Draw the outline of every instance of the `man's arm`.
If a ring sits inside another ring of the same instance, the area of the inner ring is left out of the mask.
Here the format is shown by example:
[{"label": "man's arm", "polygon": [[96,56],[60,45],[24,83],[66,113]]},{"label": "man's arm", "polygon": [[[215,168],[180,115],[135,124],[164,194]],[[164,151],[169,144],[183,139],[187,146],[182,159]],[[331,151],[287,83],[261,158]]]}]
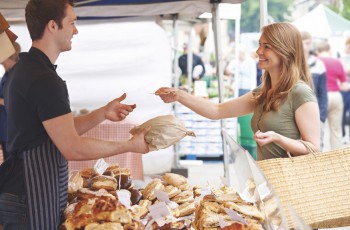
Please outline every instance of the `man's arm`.
[{"label": "man's arm", "polygon": [[129,152],[145,153],[149,151],[147,144],[144,139],[144,136],[149,129],[142,130],[139,134],[135,134],[133,138],[127,141],[119,141],[115,142],[109,141],[104,141],[91,138],[81,137],[76,130],[72,113],[68,113],[45,121],[43,123],[45,129],[52,140],[67,160],[88,160],[108,157],[122,153]]},{"label": "man's arm", "polygon": [[106,105],[86,115],[75,117],[74,120],[75,128],[78,134],[81,135],[88,131],[100,123],[107,119],[113,121],[119,121],[124,120],[126,116],[136,108],[136,105],[131,105],[119,103],[126,98],[125,92],[122,96],[113,100]]}]

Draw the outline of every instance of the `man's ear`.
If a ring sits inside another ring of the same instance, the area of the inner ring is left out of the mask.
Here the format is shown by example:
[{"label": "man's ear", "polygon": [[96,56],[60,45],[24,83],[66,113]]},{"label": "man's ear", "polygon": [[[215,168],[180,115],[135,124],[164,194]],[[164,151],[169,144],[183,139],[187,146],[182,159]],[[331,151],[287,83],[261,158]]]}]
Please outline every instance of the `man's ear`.
[{"label": "man's ear", "polygon": [[54,20],[50,20],[47,25],[47,26],[50,32],[51,31],[55,30],[59,27],[58,26]]}]

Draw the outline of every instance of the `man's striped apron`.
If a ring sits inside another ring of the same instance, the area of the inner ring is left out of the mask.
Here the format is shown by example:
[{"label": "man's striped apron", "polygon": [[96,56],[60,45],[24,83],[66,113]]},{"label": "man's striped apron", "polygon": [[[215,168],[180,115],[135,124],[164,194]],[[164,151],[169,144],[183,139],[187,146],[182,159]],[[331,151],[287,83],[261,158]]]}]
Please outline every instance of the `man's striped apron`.
[{"label": "man's striped apron", "polygon": [[67,203],[68,175],[68,162],[49,138],[39,146],[29,151],[23,152],[24,163],[25,186],[28,205],[29,225],[31,230],[53,230],[57,229],[61,221],[61,215]]}]

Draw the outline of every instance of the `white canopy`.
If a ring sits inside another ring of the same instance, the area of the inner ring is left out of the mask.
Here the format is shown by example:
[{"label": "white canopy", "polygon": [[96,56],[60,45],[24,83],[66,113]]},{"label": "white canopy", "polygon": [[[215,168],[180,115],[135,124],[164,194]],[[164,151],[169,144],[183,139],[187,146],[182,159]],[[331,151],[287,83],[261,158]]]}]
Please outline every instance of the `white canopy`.
[{"label": "white canopy", "polygon": [[337,36],[342,35],[346,32],[350,32],[350,21],[337,14],[327,7],[320,3],[319,5],[309,12],[293,22],[294,25],[301,30],[307,31],[315,37],[322,38],[328,38],[332,36]]}]

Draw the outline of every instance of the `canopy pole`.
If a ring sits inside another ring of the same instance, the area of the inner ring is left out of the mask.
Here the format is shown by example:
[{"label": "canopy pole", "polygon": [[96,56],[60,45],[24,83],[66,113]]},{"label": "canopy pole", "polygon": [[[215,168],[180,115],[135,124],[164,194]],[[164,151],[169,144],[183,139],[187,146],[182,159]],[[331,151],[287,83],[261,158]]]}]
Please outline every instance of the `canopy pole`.
[{"label": "canopy pole", "polygon": [[176,88],[180,87],[179,86],[179,74],[177,66],[178,58],[178,46],[177,21],[177,14],[173,14],[175,15],[172,15],[172,37],[173,45],[172,49],[173,53],[172,66],[172,74],[173,86]]},{"label": "canopy pole", "polygon": [[190,30],[189,39],[187,46],[187,78],[188,92],[191,93],[193,92],[192,89],[193,69],[193,41],[195,34],[194,25],[195,24],[191,22],[191,26]]},{"label": "canopy pole", "polygon": [[[225,94],[224,90],[223,69],[222,51],[221,40],[220,38],[221,36],[220,18],[219,13],[219,3],[213,3],[212,12],[212,23],[213,27],[214,41],[216,61],[216,75],[218,79],[219,103],[223,103],[225,98],[224,94]],[[229,166],[229,159],[227,147],[225,138],[221,132],[222,138],[223,156],[224,176],[228,182],[230,181],[228,168]],[[226,125],[224,119],[220,119],[221,129],[225,129]]]},{"label": "canopy pole", "polygon": [[268,24],[268,5],[267,0],[260,0],[260,28],[261,28],[266,25]]}]

